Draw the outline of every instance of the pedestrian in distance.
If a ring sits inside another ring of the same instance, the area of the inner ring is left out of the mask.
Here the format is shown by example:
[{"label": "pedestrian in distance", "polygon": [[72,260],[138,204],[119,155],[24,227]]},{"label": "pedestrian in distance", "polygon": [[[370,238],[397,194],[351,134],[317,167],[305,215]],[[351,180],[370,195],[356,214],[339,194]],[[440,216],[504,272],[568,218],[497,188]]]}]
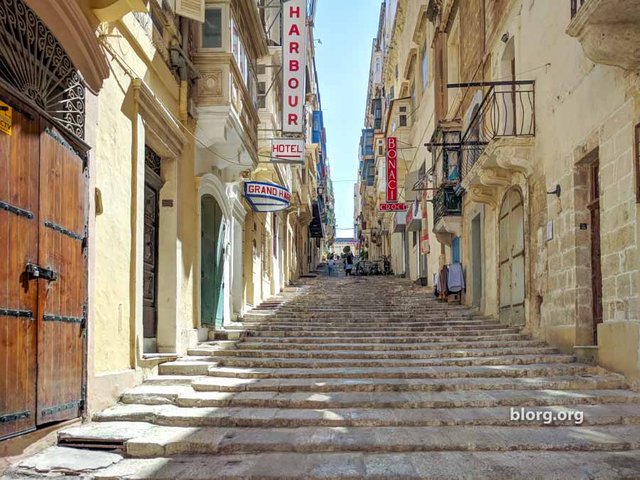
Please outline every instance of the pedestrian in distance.
[{"label": "pedestrian in distance", "polygon": [[329,259],[328,262],[328,274],[330,277],[332,276],[335,263],[335,262],[332,255]]},{"label": "pedestrian in distance", "polygon": [[354,260],[353,254],[349,251],[346,255],[345,260],[345,273],[348,277],[352,275],[352,271]]}]

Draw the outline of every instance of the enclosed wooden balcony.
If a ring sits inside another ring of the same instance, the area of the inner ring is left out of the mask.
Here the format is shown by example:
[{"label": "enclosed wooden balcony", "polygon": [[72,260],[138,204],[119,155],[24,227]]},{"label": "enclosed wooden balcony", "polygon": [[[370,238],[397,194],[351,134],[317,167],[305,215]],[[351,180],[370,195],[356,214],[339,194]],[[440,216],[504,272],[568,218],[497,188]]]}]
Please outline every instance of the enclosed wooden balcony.
[{"label": "enclosed wooden balcony", "polygon": [[596,63],[621,67],[628,70],[640,70],[640,0],[568,0],[571,13],[571,21],[567,29],[569,35],[578,39],[582,46],[586,56],[591,60]]},{"label": "enclosed wooden balcony", "polygon": [[201,75],[198,80],[197,97],[198,137],[208,146],[219,150],[222,155],[236,161],[241,168],[254,168],[257,164],[258,158],[257,154],[258,136],[257,131],[259,120],[256,97],[246,84],[257,85],[255,78],[249,76],[249,82],[246,81],[232,53],[227,52],[199,51],[194,56],[194,63]]}]

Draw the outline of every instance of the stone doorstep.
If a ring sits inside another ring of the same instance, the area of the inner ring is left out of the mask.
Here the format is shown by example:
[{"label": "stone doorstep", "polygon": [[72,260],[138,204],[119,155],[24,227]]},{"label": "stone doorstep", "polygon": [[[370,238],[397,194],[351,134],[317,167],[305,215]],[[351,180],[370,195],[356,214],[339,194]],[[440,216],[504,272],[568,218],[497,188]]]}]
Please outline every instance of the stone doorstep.
[{"label": "stone doorstep", "polygon": [[[146,422],[157,425],[191,427],[221,427],[292,428],[306,426],[349,426],[353,427],[370,426],[463,426],[482,425],[505,426],[516,428],[523,425],[540,425],[539,421],[529,421],[514,423],[510,418],[510,407],[476,407],[458,408],[453,411],[449,408],[422,408],[406,409],[384,408],[335,408],[330,410],[314,409],[239,408],[217,407],[188,408],[171,405],[119,405],[96,417],[94,423],[86,425]],[[623,404],[613,403],[603,405],[543,406],[535,407],[536,411],[545,412],[550,411],[554,412],[578,410],[584,413],[582,426],[623,424],[640,425],[640,409],[637,404]],[[567,425],[574,426],[574,422],[568,420],[564,422],[557,421],[554,425]],[[76,438],[81,436],[75,432]]]},{"label": "stone doorstep", "polygon": [[509,378],[592,373],[597,371],[594,367],[573,363],[562,363],[560,364],[540,364],[509,366],[475,366],[471,367],[443,366],[437,368],[429,367],[381,368],[371,367],[349,368],[319,368],[307,369],[285,368],[258,368],[250,369],[222,367],[208,369],[208,375],[214,377],[254,379],[275,378],[389,378],[455,378],[478,377],[505,377]]},{"label": "stone doorstep", "polygon": [[269,429],[155,426],[139,437],[126,441],[126,454],[133,457],[157,457],[190,454],[255,454],[273,452],[317,453],[326,452],[376,452],[483,451],[533,450],[538,451],[610,451],[640,449],[640,430],[637,426],[616,425],[612,426],[569,427],[559,426],[548,428],[525,426],[517,427],[468,426],[464,429],[453,427],[310,427]]}]

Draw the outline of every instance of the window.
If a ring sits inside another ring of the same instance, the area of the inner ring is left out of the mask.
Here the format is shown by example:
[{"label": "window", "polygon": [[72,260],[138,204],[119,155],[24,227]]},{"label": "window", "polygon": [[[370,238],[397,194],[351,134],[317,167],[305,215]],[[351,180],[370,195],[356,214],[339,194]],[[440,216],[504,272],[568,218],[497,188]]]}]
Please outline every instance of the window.
[{"label": "window", "polygon": [[279,222],[275,215],[276,214],[272,214],[272,238],[273,256],[276,260],[278,258],[279,242]]},{"label": "window", "polygon": [[222,48],[222,10],[218,8],[207,8],[205,11],[205,20],[202,27],[202,48]]},{"label": "window", "polygon": [[266,86],[265,82],[258,82],[258,104],[259,108],[266,108]]},{"label": "window", "polygon": [[411,112],[414,112],[416,108],[416,94],[415,83],[412,83],[411,86],[410,90],[411,104]]},{"label": "window", "polygon": [[423,94],[426,89],[428,85],[428,62],[427,47],[426,44],[422,52],[421,64],[422,70],[421,68],[422,74],[422,88]]},{"label": "window", "polygon": [[257,81],[254,74],[254,70],[251,64],[245,47],[239,32],[238,26],[232,18],[230,23],[231,39],[231,50],[234,57],[244,83],[255,105],[258,106],[257,89]]},{"label": "window", "polygon": [[636,195],[636,199],[639,204],[640,202],[640,122],[635,128],[635,167]]},{"label": "window", "polygon": [[[459,19],[457,16],[453,25],[447,36],[447,51],[446,55],[447,61],[447,84],[460,83],[460,50]],[[455,106],[453,104],[459,90],[452,88],[448,90],[448,110]]]}]

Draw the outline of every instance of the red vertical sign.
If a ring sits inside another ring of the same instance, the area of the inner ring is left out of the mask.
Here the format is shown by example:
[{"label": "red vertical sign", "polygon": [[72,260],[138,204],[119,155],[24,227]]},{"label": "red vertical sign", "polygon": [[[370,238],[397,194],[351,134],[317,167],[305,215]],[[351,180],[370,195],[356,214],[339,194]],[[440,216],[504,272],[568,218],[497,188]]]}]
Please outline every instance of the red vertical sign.
[{"label": "red vertical sign", "polygon": [[387,177],[386,194],[387,202],[398,202],[397,170],[397,137],[389,137],[386,139]]}]

